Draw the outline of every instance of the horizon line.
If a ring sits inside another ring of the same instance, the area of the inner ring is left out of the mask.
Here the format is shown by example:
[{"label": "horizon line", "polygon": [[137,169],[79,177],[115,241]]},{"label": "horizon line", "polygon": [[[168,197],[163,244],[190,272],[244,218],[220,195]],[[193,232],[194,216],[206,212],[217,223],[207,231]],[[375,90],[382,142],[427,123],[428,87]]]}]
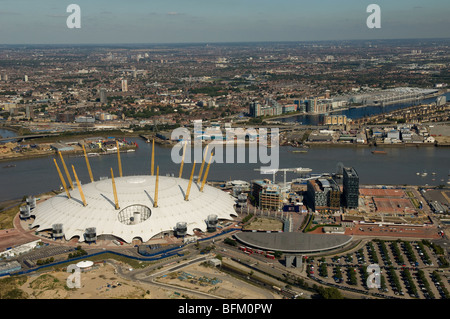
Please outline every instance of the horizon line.
[{"label": "horizon line", "polygon": [[140,42],[104,43],[34,43],[0,43],[0,46],[114,46],[147,45],[197,45],[220,44],[257,44],[261,43],[265,44],[276,43],[307,43],[330,42],[351,42],[374,41],[394,41],[417,40],[426,40],[430,41],[435,40],[450,40],[450,37],[437,37],[435,38],[431,37],[429,38],[383,38],[367,39],[363,38],[357,39],[353,39],[307,40],[282,40],[284,41],[277,40],[245,41],[215,41],[193,42],[146,42],[138,43]]}]

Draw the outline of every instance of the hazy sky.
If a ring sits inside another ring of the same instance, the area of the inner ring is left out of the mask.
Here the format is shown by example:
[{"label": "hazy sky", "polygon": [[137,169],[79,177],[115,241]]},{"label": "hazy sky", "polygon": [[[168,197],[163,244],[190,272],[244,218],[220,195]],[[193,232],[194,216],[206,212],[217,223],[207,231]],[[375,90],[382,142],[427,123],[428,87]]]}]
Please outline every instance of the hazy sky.
[{"label": "hazy sky", "polygon": [[[160,43],[205,42],[284,41],[413,38],[433,38],[450,37],[450,0],[371,0],[367,1],[359,0],[202,0],[15,0],[0,0],[0,44],[99,43]],[[70,14],[65,11],[70,3],[78,4],[81,8],[81,29],[67,29],[66,20]],[[378,4],[381,8],[381,29],[369,29],[365,24],[370,13],[365,12],[370,3]]]}]

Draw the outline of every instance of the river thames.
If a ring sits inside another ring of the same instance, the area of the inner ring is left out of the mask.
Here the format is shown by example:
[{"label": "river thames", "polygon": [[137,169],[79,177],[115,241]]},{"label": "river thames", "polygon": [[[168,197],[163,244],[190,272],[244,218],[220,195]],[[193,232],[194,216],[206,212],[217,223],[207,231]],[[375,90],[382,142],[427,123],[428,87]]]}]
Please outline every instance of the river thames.
[{"label": "river thames", "polygon": [[[385,106],[369,106],[349,109],[332,112],[333,115],[345,115],[351,119],[357,119],[361,118],[380,114],[387,113],[400,109],[412,106],[412,105],[429,104],[436,102],[436,97],[410,102],[398,103]],[[275,120],[280,122],[289,123],[296,122],[301,123],[304,125],[321,125],[324,119],[324,115],[298,115],[277,119]],[[448,102],[450,99],[450,92],[441,95],[445,96]]]},{"label": "river thames", "polygon": [[[429,146],[413,147],[396,147],[376,148],[377,150],[384,149],[388,154],[372,154],[373,147],[359,146],[332,147],[328,146],[314,146],[305,153],[292,153],[293,147],[280,147],[279,156],[279,168],[293,168],[300,167],[311,168],[313,173],[335,173],[338,163],[354,167],[358,172],[361,184],[398,185],[436,185],[447,184],[450,167],[450,148]],[[0,169],[0,201],[18,199],[26,195],[36,195],[60,188],[61,183],[53,162],[54,156],[2,162]],[[236,179],[249,181],[253,179],[267,178],[272,179],[272,175],[264,175],[255,170],[268,165],[260,163],[244,163],[212,163],[207,180],[223,181]],[[151,156],[151,145],[140,138],[128,138],[139,145],[135,152],[121,153],[123,175],[145,175],[150,174]],[[95,181],[103,177],[110,176],[110,167],[118,176],[118,162],[116,153],[89,158]],[[171,158],[172,148],[155,145],[155,164],[160,166],[160,175],[173,174],[178,177],[180,164],[174,163]],[[87,184],[90,180],[84,157],[80,156],[64,156],[66,164],[69,168],[73,164],[82,184]],[[186,163],[183,170],[183,177],[188,179],[192,168],[192,164]],[[301,176],[288,172],[286,176],[288,181]],[[276,182],[282,182],[284,178],[284,173],[280,172],[276,176]],[[423,177],[416,173],[428,173]],[[248,148],[244,146],[247,156]],[[4,167],[11,164],[15,167]],[[195,171],[199,170],[198,163]]]}]

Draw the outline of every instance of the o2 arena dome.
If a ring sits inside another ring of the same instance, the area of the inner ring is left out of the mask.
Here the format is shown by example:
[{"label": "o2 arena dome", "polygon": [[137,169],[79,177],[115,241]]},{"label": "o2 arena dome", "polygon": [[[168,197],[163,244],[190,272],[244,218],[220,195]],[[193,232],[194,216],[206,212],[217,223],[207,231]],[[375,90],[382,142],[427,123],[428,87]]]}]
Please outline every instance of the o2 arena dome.
[{"label": "o2 arena dome", "polygon": [[[88,241],[89,236],[110,235],[129,243],[136,238],[145,242],[163,232],[173,230],[178,223],[186,223],[187,233],[192,234],[194,229],[207,230],[207,218],[212,214],[216,214],[218,219],[232,220],[236,214],[234,208],[235,200],[231,195],[216,188],[205,184],[206,178],[209,168],[209,163],[205,173],[203,182],[193,180],[194,166],[189,180],[177,177],[152,175],[113,177],[81,185],[72,166],[76,181],[71,182],[72,190],[65,186],[64,179],[55,159],[55,164],[66,192],[55,196],[37,205],[33,211],[35,219],[31,227],[37,227],[36,231],[53,229],[57,226],[59,235],[62,231],[65,238],[69,240],[75,236],[79,236],[79,241]],[[66,175],[70,181],[70,175],[66,171]],[[62,157],[63,166],[66,168]]]}]

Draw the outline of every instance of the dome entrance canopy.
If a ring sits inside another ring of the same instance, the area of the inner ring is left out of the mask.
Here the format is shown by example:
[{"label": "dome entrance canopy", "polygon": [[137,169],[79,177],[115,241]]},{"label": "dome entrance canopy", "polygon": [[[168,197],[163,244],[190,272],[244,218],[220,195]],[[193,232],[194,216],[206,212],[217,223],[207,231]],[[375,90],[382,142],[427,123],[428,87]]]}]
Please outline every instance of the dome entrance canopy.
[{"label": "dome entrance canopy", "polygon": [[145,221],[146,220],[151,217],[151,209],[148,207],[144,205],[138,204],[134,204],[136,205],[131,205],[123,209],[119,212],[117,216],[119,221],[124,224],[127,225],[135,225]]}]

